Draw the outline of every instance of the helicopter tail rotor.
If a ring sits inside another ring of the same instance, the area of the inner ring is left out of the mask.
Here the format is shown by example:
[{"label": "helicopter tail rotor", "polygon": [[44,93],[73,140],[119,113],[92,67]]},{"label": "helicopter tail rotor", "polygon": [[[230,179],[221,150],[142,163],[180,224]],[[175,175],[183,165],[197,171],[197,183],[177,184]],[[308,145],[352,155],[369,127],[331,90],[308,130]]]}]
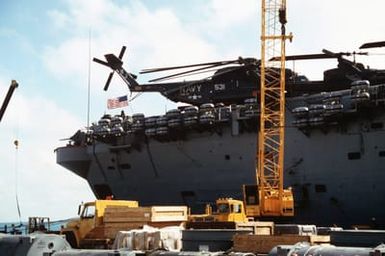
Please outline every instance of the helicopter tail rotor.
[{"label": "helicopter tail rotor", "polygon": [[119,54],[119,57],[117,57],[113,54],[108,54],[104,55],[106,60],[106,61],[101,60],[97,58],[93,58],[93,61],[102,65],[104,65],[111,68],[113,70],[109,75],[107,79],[106,83],[104,87],[104,90],[107,91],[111,82],[113,75],[117,70],[122,68],[123,63],[122,59],[126,49],[126,46],[123,46]]}]

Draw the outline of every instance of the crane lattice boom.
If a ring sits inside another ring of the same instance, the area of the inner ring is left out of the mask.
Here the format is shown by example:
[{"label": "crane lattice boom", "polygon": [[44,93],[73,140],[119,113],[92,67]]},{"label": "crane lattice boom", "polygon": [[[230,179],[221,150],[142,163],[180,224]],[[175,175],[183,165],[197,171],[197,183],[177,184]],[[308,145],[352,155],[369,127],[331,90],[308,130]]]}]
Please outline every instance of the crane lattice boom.
[{"label": "crane lattice boom", "polygon": [[[260,107],[261,111],[260,120],[259,142],[258,147],[257,183],[260,190],[260,203],[261,215],[278,216],[293,215],[293,201],[287,200],[287,198],[291,192],[283,189],[284,138],[285,116],[285,43],[286,39],[291,39],[292,35],[286,36],[285,32],[286,14],[286,0],[262,0],[262,17],[261,40],[261,75],[260,98]],[[280,61],[269,61],[274,57],[281,56]]]}]

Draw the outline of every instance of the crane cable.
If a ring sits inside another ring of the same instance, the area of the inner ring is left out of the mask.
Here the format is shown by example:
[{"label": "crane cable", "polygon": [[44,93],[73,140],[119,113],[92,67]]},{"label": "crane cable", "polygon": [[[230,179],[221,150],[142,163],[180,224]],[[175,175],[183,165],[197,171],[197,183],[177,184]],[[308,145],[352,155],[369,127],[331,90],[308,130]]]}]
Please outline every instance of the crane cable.
[{"label": "crane cable", "polygon": [[19,223],[21,224],[21,215],[20,206],[18,198],[18,154],[19,142],[16,138],[16,140],[14,140],[15,150],[15,194],[17,210],[19,219]]},{"label": "crane cable", "polygon": [[[19,159],[19,155],[18,151],[19,147],[19,138],[20,118],[20,108],[17,106],[20,104],[16,104],[16,126],[14,129],[14,135],[15,139],[14,139],[13,143],[15,147],[15,161],[14,165],[15,171],[14,170],[15,176],[15,195],[17,211],[19,219],[19,223],[21,227],[22,224],[21,217],[21,214],[18,191],[18,185]],[[15,99],[18,100],[18,97]]]}]

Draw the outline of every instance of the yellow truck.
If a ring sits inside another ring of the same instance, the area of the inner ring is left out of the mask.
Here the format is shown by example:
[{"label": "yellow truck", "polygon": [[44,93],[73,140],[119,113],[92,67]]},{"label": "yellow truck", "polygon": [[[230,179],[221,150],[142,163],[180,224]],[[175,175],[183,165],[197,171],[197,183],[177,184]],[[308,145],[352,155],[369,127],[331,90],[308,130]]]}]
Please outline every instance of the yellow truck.
[{"label": "yellow truck", "polygon": [[125,208],[123,207],[132,208],[138,208],[139,206],[138,201],[114,200],[98,200],[86,203],[79,205],[78,212],[79,218],[78,218],[67,223],[66,227],[61,229],[61,234],[65,235],[67,240],[73,248],[80,248],[85,247],[91,242],[95,244],[99,244],[100,247],[104,247],[109,242],[102,238],[95,238],[98,237],[102,237],[101,233],[104,229],[104,218],[105,210],[109,207],[115,206]]},{"label": "yellow truck", "polygon": [[109,247],[113,242],[116,236],[119,231],[125,231],[135,229],[140,229],[145,225],[161,228],[161,227],[179,225],[187,221],[188,210],[186,206],[158,206],[140,207],[137,201],[109,200],[98,200],[83,204],[79,206],[78,214],[79,218],[70,222],[61,230],[61,234],[65,235],[67,240],[73,248],[103,249]]}]

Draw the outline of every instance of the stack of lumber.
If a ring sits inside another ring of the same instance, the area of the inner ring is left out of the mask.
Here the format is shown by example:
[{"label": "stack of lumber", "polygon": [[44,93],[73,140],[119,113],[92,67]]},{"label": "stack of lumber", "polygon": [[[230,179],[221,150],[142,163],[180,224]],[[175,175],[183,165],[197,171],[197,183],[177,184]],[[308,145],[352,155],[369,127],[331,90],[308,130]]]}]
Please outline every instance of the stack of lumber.
[{"label": "stack of lumber", "polygon": [[107,207],[104,214],[104,237],[114,239],[118,231],[126,230],[139,229],[146,225],[148,225],[161,228],[162,227],[174,225],[178,225],[187,220],[187,207],[183,206],[161,206],[145,207],[131,208],[125,207],[114,206],[110,207]]},{"label": "stack of lumber", "polygon": [[137,229],[141,228],[148,223],[151,219],[151,207],[142,207],[134,208],[114,206],[110,206],[105,209],[103,223],[104,221],[103,231],[104,229],[104,237],[112,239],[116,238],[115,237],[117,232],[121,230],[126,230]]},{"label": "stack of lumber", "polygon": [[330,236],[308,235],[252,235],[236,234],[233,238],[234,251],[239,252],[267,253],[277,245],[293,245],[299,242],[307,242],[311,244],[321,244],[330,243]]}]

